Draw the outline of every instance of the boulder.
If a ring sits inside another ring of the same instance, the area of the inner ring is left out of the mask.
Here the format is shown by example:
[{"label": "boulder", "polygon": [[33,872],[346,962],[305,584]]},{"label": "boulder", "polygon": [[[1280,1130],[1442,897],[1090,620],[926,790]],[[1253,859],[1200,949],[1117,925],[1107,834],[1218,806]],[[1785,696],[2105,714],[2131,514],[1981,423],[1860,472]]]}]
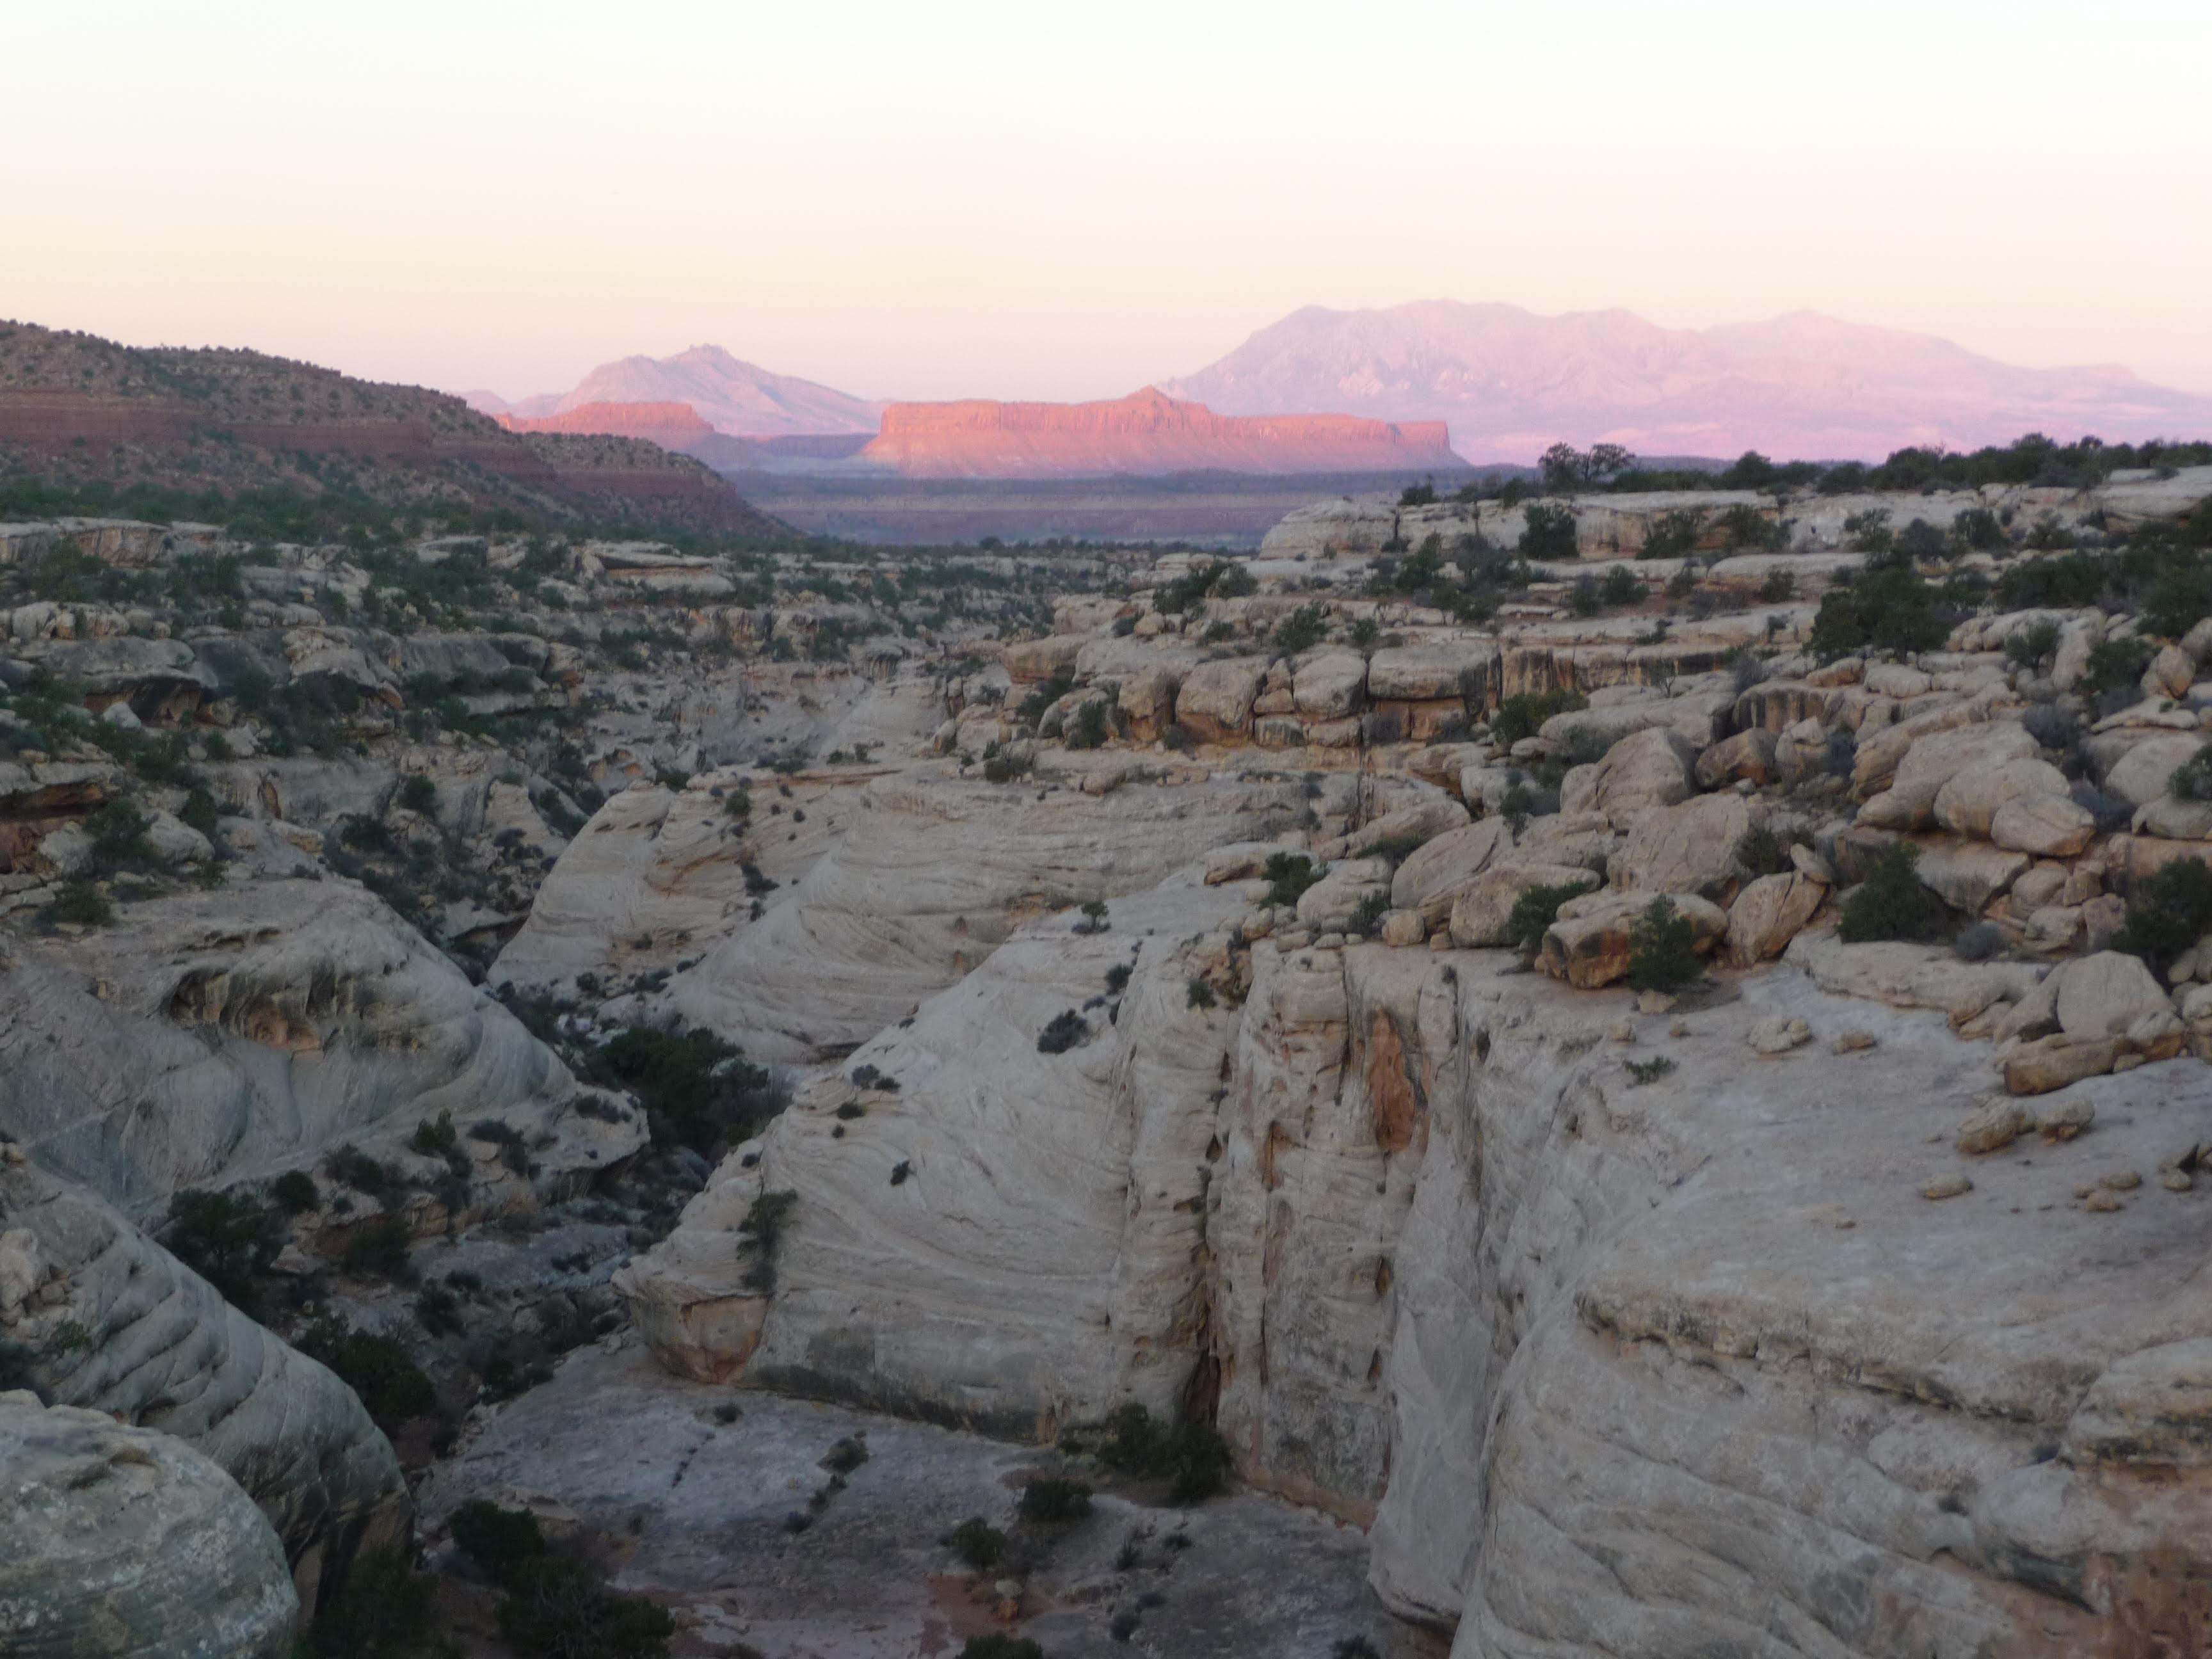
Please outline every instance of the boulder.
[{"label": "boulder", "polygon": [[1425,843],[1453,830],[1469,826],[1468,810],[1455,800],[1438,799],[1381,814],[1347,837],[1347,852],[1359,857],[1374,849]]},{"label": "boulder", "polygon": [[2160,1474],[2202,1470],[2212,1465],[2212,1338],[2193,1336],[2138,1351],[2111,1364],[2093,1383],[2068,1424],[2063,1449],[2067,1462],[2076,1466],[2143,1465]]},{"label": "boulder", "polygon": [[2203,744],[2196,736],[2174,735],[2150,738],[2132,746],[2109,768],[2103,781],[2104,790],[2139,807],[2169,796],[2172,773],[2193,758]]},{"label": "boulder", "polygon": [[1693,773],[1698,754],[1685,738],[1669,726],[1655,726],[1633,733],[1614,744],[1601,761],[1568,772],[1560,793],[1562,811],[1592,811],[1629,813],[1646,807],[1674,805],[1694,793]]},{"label": "boulder", "polygon": [[2191,653],[2179,645],[2168,644],[2159,650],[2142,677],[2142,687],[2149,696],[2179,699],[2188,692],[2197,678],[2197,661]]},{"label": "boulder", "polygon": [[1582,867],[1529,862],[1499,865],[1483,872],[1466,885],[1454,902],[1449,915],[1449,930],[1454,942],[1464,947],[1498,946],[1512,943],[1506,924],[1521,894],[1539,886],[1597,886],[1600,878]]},{"label": "boulder", "polygon": [[1180,667],[1163,665],[1150,666],[1126,677],[1121,682],[1117,695],[1118,708],[1130,723],[1132,736],[1140,741],[1155,741],[1176,719],[1175,700],[1182,676]]},{"label": "boulder", "polygon": [[1346,858],[1334,864],[1326,875],[1301,896],[1297,907],[1299,923],[1318,933],[1343,930],[1362,908],[1378,897],[1387,902],[1393,872],[1387,860]]},{"label": "boulder", "polygon": [[2138,957],[2107,950],[2067,963],[2052,971],[2053,1013],[2060,1030],[2071,1039],[2124,1036],[2146,1012],[2172,1010],[2167,993]]},{"label": "boulder", "polygon": [[1293,691],[1297,712],[1313,719],[1339,719],[1352,714],[1359,707],[1366,684],[1367,663],[1358,653],[1325,650],[1305,661],[1296,672]]},{"label": "boulder", "polygon": [[1746,968],[1778,957],[1817,912],[1827,894],[1828,887],[1797,872],[1759,878],[1748,884],[1736,897],[1728,914],[1725,948],[1726,959],[1731,967]]},{"label": "boulder", "polygon": [[1073,673],[1087,638],[1080,635],[1066,635],[1008,643],[1003,648],[1001,659],[1009,677],[1019,684],[1031,684],[1050,680],[1056,676]]},{"label": "boulder", "polygon": [[1545,973],[1579,988],[1596,988],[1624,977],[1630,969],[1634,927],[1652,903],[1663,896],[1671,900],[1677,912],[1691,922],[1698,951],[1708,953],[1726,932],[1726,915],[1717,906],[1692,893],[1662,895],[1647,891],[1601,893],[1568,902],[1542,941],[1538,963]]},{"label": "boulder", "polygon": [[1760,727],[1743,731],[1708,747],[1698,757],[1694,769],[1697,783],[1704,789],[1715,789],[1741,780],[1764,785],[1776,776],[1778,743],[1776,735]]},{"label": "boulder", "polygon": [[1397,909],[1418,912],[1427,925],[1434,927],[1446,922],[1458,897],[1496,859],[1511,854],[1514,845],[1510,830],[1502,819],[1493,817],[1444,831],[1409,855],[1398,867],[1391,884],[1392,904]]},{"label": "boulder", "polygon": [[2031,866],[2029,856],[1973,841],[1924,842],[1915,871],[1923,884],[1941,896],[1946,904],[1969,915],[1978,915]]},{"label": "boulder", "polygon": [[1747,1046],[1763,1059],[1778,1057],[1811,1042],[1813,1034],[1808,1023],[1802,1018],[1778,1015],[1761,1019],[1753,1024],[1747,1037]]},{"label": "boulder", "polygon": [[1992,821],[1999,809],[2008,802],[2021,798],[2050,797],[2071,805],[2068,781],[2054,765],[2030,757],[1978,761],[1951,776],[1938,790],[1932,808],[1935,822],[1942,828],[1984,839],[1990,838]]},{"label": "boulder", "polygon": [[[1945,784],[1965,769],[2003,761],[2033,758],[2039,749],[2034,738],[2021,726],[2013,722],[1986,722],[1957,726],[1913,738],[1905,749],[1887,790],[1866,799],[1857,822],[1873,828],[1904,830],[1926,827],[1933,817],[1937,798]],[[1859,764],[1864,770],[1869,745],[1862,744]]]},{"label": "boulder", "polygon": [[291,1653],[300,1607],[279,1539],[252,1500],[214,1462],[170,1434],[119,1424],[102,1412],[40,1404],[35,1394],[0,1392],[0,1649],[15,1659],[282,1659]]},{"label": "boulder", "polygon": [[1188,672],[1179,690],[1176,704],[1179,719],[1210,740],[1223,740],[1243,733],[1248,728],[1266,666],[1255,659],[1229,659],[1200,665]]},{"label": "boulder", "polygon": [[2063,794],[2022,794],[2003,801],[1991,816],[1990,837],[1998,848],[2046,858],[2070,858],[2085,851],[2095,836],[2095,818],[2089,811]]},{"label": "boulder", "polygon": [[1744,873],[1735,855],[1735,845],[1752,825],[1748,807],[1741,798],[1731,793],[1698,797],[1674,805],[1651,807],[1638,814],[1607,866],[1613,884],[1618,887],[1651,892],[1693,893],[1717,902],[1726,899]]},{"label": "boulder", "polygon": [[1376,701],[1430,701],[1462,696],[1462,675],[1478,663],[1471,647],[1454,646],[1413,646],[1377,650],[1367,663],[1367,694]]},{"label": "boulder", "polygon": [[2059,1034],[2026,1042],[2010,1051],[2001,1062],[2006,1088],[2014,1095],[2034,1095],[2050,1092],[2086,1078],[2109,1073],[2127,1048],[2124,1037],[2077,1039]]}]

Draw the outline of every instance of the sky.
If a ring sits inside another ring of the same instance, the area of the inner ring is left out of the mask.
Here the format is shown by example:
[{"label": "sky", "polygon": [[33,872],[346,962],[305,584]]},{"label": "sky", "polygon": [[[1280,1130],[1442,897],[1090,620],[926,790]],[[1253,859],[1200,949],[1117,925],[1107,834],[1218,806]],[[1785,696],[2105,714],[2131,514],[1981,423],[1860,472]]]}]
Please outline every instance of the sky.
[{"label": "sky", "polygon": [[1427,298],[1509,301],[1547,313],[1624,306],[1667,326],[1702,326],[1808,307],[1859,322],[1926,331],[2022,365],[2120,362],[2154,381],[2212,392],[2211,6],[2199,0],[1851,4],[1237,3],[710,4],[677,1],[74,2],[10,8],[8,142],[0,148],[0,314],[141,343],[250,345],[376,378],[518,395],[566,389],[599,362],[704,343],[866,397],[1100,398],[1195,370],[1298,306],[1366,307]]}]

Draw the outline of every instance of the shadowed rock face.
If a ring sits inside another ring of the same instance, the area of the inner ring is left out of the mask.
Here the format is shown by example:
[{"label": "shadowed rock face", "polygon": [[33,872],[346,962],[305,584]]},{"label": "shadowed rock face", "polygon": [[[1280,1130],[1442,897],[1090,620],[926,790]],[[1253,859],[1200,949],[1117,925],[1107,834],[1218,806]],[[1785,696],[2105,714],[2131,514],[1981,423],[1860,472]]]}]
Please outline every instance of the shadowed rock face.
[{"label": "shadowed rock face", "polygon": [[9,1542],[0,1556],[0,1644],[16,1659],[70,1659],[94,1653],[125,1659],[276,1659],[290,1652],[298,1607],[278,1540],[243,1492],[212,1462],[170,1436],[118,1425],[98,1411],[40,1407],[33,1395],[0,1392],[0,1531]]},{"label": "shadowed rock face", "polygon": [[16,951],[0,969],[0,1127],[44,1164],[142,1217],[157,1217],[172,1192],[307,1168],[343,1141],[398,1154],[416,1124],[442,1110],[462,1121],[490,1113],[555,1137],[535,1158],[550,1185],[612,1165],[642,1145],[644,1128],[626,1113],[612,1122],[579,1111],[601,1101],[504,1009],[369,895],[333,884],[286,882],[146,902],[132,910],[133,926]]},{"label": "shadowed rock face", "polygon": [[[1940,1012],[1833,995],[1789,962],[1679,1015],[1638,1017],[1630,995],[1501,973],[1503,953],[1252,945],[1243,1005],[1200,1011],[1176,991],[1243,951],[1217,902],[1140,939],[1175,888],[1115,904],[1113,933],[1078,937],[1062,916],[1024,929],[979,972],[854,1055],[901,1079],[894,1097],[827,1081],[722,1170],[675,1237],[624,1277],[647,1338],[678,1367],[1046,1436],[1121,1400],[1210,1407],[1247,1480],[1370,1522],[1370,1579],[1395,1610],[1457,1630],[1458,1656],[1722,1650],[1757,1623],[1776,1654],[2098,1650],[2147,1655],[2128,1620],[2166,1619],[2204,1566],[2212,1490],[2194,1476],[2203,1389],[2202,1271],[2201,1194],[2149,1191],[2120,1214],[2067,1207],[2075,1183],[2212,1138],[2212,1076],[2191,1060],[2093,1081],[2096,1134],[1974,1166],[1974,1188],[1942,1204],[1920,1194],[1961,1162],[1949,1139],[1990,1084],[1989,1051],[1954,1036]],[[1092,1009],[1086,1045],[1038,1055],[1036,1030],[1131,943],[1142,944],[1114,1020]],[[772,1296],[745,1285],[735,1233],[761,1192],[794,1192]],[[1759,1060],[1753,1028],[1795,1019],[1818,1041]],[[1623,1063],[1664,1057],[1675,1069],[1643,1083]]]}]

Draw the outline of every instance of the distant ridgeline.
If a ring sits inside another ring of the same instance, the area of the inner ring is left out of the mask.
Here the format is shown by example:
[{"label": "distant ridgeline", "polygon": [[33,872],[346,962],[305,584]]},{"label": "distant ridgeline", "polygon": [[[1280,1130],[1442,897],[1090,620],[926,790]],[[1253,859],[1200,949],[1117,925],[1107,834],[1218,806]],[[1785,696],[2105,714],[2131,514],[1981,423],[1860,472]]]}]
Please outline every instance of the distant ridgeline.
[{"label": "distant ridgeline", "polygon": [[127,348],[89,336],[0,321],[0,477],[230,496],[245,490],[343,491],[385,506],[513,514],[516,525],[599,523],[773,537],[784,531],[703,464],[635,437],[509,430],[453,397],[421,388],[366,382],[324,368],[245,350]]}]

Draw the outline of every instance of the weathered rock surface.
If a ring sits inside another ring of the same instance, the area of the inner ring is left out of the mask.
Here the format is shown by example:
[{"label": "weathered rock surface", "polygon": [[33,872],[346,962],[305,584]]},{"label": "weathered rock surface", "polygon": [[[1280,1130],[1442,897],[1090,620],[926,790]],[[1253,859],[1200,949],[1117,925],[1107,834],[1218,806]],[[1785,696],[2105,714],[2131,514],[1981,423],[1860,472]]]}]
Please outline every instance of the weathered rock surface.
[{"label": "weathered rock surface", "polygon": [[120,1425],[101,1413],[68,1407],[42,1407],[33,1395],[0,1392],[0,1646],[16,1659],[76,1659],[94,1653],[119,1659],[279,1659],[290,1653],[299,1606],[277,1537],[244,1492],[210,1460],[173,1436]]}]

